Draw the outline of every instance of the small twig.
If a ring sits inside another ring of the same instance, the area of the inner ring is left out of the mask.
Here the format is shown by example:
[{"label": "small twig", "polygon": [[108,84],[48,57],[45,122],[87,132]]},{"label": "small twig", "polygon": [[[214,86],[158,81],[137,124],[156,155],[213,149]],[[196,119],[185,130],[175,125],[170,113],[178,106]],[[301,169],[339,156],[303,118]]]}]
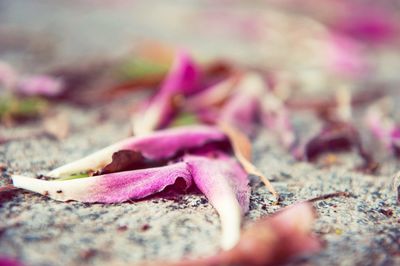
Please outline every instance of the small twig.
[{"label": "small twig", "polygon": [[353,193],[340,191],[338,192],[337,192],[321,195],[314,198],[312,198],[305,201],[308,202],[314,202],[322,200],[324,200],[337,197],[352,197],[355,195],[351,194]]}]

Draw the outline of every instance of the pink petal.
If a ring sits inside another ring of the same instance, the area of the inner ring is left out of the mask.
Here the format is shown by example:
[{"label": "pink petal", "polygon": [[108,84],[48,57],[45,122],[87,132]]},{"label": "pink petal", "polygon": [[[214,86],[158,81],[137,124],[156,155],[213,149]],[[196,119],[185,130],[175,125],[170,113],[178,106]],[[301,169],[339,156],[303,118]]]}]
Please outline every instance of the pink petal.
[{"label": "pink petal", "polygon": [[65,165],[51,171],[48,175],[54,177],[58,177],[86,171],[96,171],[109,164],[112,160],[112,155],[116,152],[123,150],[130,150],[140,152],[146,159],[153,160],[160,160],[170,158],[185,150],[202,146],[208,143],[228,141],[226,137],[220,130],[215,127],[203,126],[187,126],[154,132],[154,133],[148,136],[133,137],[119,142],[74,162]]},{"label": "pink petal", "polygon": [[121,172],[72,180],[58,181],[49,181],[20,176],[12,176],[14,186],[22,188],[36,192],[57,200],[63,201],[74,200],[84,202],[90,202],[111,203],[122,202],[131,199],[140,199],[163,190],[169,185],[173,185],[181,177],[185,182],[185,187],[188,188],[192,183],[191,173],[188,170],[186,163],[181,162],[168,166]]},{"label": "pink petal", "polygon": [[209,158],[202,156],[188,155],[184,157],[184,161],[188,164],[191,173],[195,184],[206,196],[210,202],[218,212],[221,220],[222,228],[222,240],[221,244],[223,249],[228,249],[233,247],[239,239],[241,222],[242,215],[248,211],[250,191],[248,184],[247,174],[241,167],[237,161],[222,154],[218,154],[217,158]]},{"label": "pink petal", "polygon": [[8,64],[0,61],[0,88],[3,87],[7,89],[13,89],[17,81],[17,74],[15,70]]},{"label": "pink petal", "polygon": [[5,257],[0,257],[0,265],[3,266],[22,266],[23,264],[19,261],[16,259]]},{"label": "pink petal", "polygon": [[[346,3],[347,9],[343,16],[333,25],[336,29],[341,31],[353,38],[357,38],[364,41],[374,43],[382,43],[390,41],[395,38],[399,28],[398,19],[393,15],[395,14],[376,5],[351,3],[350,3]],[[357,9],[357,13],[353,11]]]},{"label": "pink petal", "polygon": [[262,115],[261,120],[264,126],[269,130],[275,133],[279,137],[280,141],[284,146],[286,148],[290,148],[293,144],[295,140],[295,135],[290,116],[288,108],[284,104],[281,100],[271,93],[268,93],[265,98],[262,104]]},{"label": "pink petal", "polygon": [[256,96],[243,93],[238,93],[233,96],[223,108],[220,115],[220,120],[237,128],[239,128],[248,135],[253,135],[254,133],[256,124],[260,109],[259,102]]},{"label": "pink petal", "polygon": [[384,145],[386,149],[391,150],[398,158],[400,155],[400,126],[394,118],[390,113],[387,107],[392,105],[391,101],[384,100],[368,108],[365,120],[368,127],[372,134]]},{"label": "pink petal", "polygon": [[299,255],[310,254],[319,252],[322,248],[322,244],[316,237],[312,236],[312,226],[315,220],[315,214],[312,205],[308,203],[303,203],[288,207],[271,216],[264,217],[247,227],[242,234],[240,240],[236,246],[229,250],[220,252],[214,256],[192,260],[185,260],[175,263],[155,262],[148,265],[190,266],[204,266],[225,265],[229,266],[238,265],[254,266],[275,265],[280,265]]},{"label": "pink petal", "polygon": [[182,150],[201,146],[207,143],[225,141],[227,137],[218,128],[210,126],[188,126],[186,127],[181,127],[155,132],[154,134],[144,137],[132,138],[131,141],[126,141],[126,145],[121,146],[125,149],[129,149],[141,151],[144,156],[150,159],[159,159],[171,157],[173,155]]},{"label": "pink petal", "polygon": [[266,85],[262,77],[256,73],[249,72],[242,76],[238,84],[237,84],[235,93],[222,109],[219,119],[222,122],[239,129],[249,135],[254,134],[254,131],[260,111],[260,101],[266,88]]},{"label": "pink petal", "polygon": [[192,58],[184,51],[182,50],[178,52],[172,67],[166,78],[162,84],[160,91],[160,94],[182,93],[185,95],[189,95],[197,91],[196,85],[199,77],[199,70]]},{"label": "pink petal", "polygon": [[344,35],[336,34],[330,34],[328,39],[327,45],[328,43],[327,55],[329,67],[334,71],[339,74],[351,77],[356,77],[364,73],[368,70],[368,65],[365,59],[365,55],[360,44],[354,40]]},{"label": "pink petal", "polygon": [[200,92],[188,98],[185,102],[185,109],[192,111],[196,111],[201,109],[210,108],[213,106],[216,106],[224,102],[231,95],[234,88],[239,78],[238,76],[233,76],[224,79],[214,84]]},{"label": "pink petal", "polygon": [[190,57],[185,52],[180,51],[177,56],[169,73],[163,83],[159,91],[149,103],[142,107],[142,110],[133,115],[133,130],[135,135],[144,135],[167,125],[172,118],[177,109],[179,108],[181,97],[189,95],[195,92],[197,88],[196,87],[199,76],[199,71],[197,67]]},{"label": "pink petal", "polygon": [[64,91],[64,86],[63,82],[59,79],[48,76],[43,75],[41,76],[35,76],[27,77],[20,81],[17,87],[17,91],[25,95],[31,96],[36,95],[47,96],[52,97],[60,95]]}]

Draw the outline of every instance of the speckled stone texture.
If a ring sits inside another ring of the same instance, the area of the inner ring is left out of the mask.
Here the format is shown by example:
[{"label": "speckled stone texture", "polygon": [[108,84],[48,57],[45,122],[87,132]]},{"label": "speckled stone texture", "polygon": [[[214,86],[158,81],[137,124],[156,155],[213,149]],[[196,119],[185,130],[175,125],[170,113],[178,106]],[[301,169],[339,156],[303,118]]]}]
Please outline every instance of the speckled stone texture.
[{"label": "speckled stone texture", "polygon": [[[93,265],[133,264],[146,260],[177,260],[183,257],[196,257],[209,255],[216,252],[220,235],[219,217],[202,194],[195,192],[186,195],[171,193],[155,196],[141,201],[107,205],[57,202],[35,194],[19,190],[14,192],[2,193],[0,197],[0,255],[16,257],[28,266]],[[67,63],[72,64],[101,55],[117,55],[131,47],[133,40],[155,39],[186,48],[203,58],[219,57],[239,60],[247,65],[270,62],[272,49],[265,49],[264,43],[240,41],[241,37],[224,27],[211,30],[200,18],[215,11],[238,16],[262,16],[262,0],[251,6],[244,1],[226,5],[224,1],[162,1],[134,0],[132,5],[118,7],[113,6],[98,8],[89,1],[74,1],[12,0],[0,0],[0,33],[11,29],[17,32],[16,36],[25,35],[32,37],[36,42],[16,43],[8,52],[0,49],[1,59],[13,62],[21,71],[32,72]],[[353,197],[324,200],[315,203],[319,216],[313,230],[325,243],[325,248],[318,254],[293,259],[289,265],[400,265],[400,210],[395,193],[391,187],[392,175],[399,169],[399,162],[387,155],[380,158],[384,164],[379,176],[370,176],[352,171],[361,161],[357,155],[351,153],[339,154],[340,165],[325,167],[323,160],[314,164],[295,161],[281,146],[273,136],[261,132],[254,141],[255,164],[269,177],[283,200],[277,206],[272,196],[257,178],[251,177],[252,192],[250,210],[245,219],[247,224],[252,220],[270,214],[287,205],[323,194],[338,191],[352,192]],[[52,111],[66,114],[71,125],[70,133],[64,141],[57,141],[44,136],[29,138],[41,130],[41,121],[34,121],[11,128],[0,127],[1,137],[21,137],[21,140],[0,144],[0,184],[10,183],[10,174],[35,175],[81,157],[130,135],[127,113],[140,98],[131,96],[105,105],[90,108],[62,105],[55,106]],[[385,62],[394,73],[391,80],[399,82],[398,62],[392,53]],[[301,113],[298,130],[307,133],[316,122]],[[285,57],[278,60],[286,63],[286,51],[282,51]]]},{"label": "speckled stone texture", "polygon": [[[217,250],[220,228],[218,216],[203,195],[193,191],[186,195],[170,192],[140,201],[109,205],[57,202],[29,192],[17,191],[2,194],[0,212],[0,254],[12,257],[16,256],[28,265],[108,265],[112,263],[132,263],[152,259],[165,259],[176,260],[183,257],[196,257],[212,254]],[[287,205],[323,194],[338,191],[349,191],[355,197],[324,200],[315,203],[319,216],[313,231],[327,243],[324,249],[320,254],[295,259],[291,264],[296,265],[395,265],[400,263],[400,208],[396,203],[395,192],[390,188],[391,176],[367,176],[351,170],[357,162],[356,156],[351,154],[339,155],[343,161],[354,162],[328,168],[295,161],[281,147],[273,136],[262,132],[254,141],[256,165],[265,172],[281,195],[283,201],[276,206],[272,196],[257,178],[251,177],[252,193],[250,211],[246,217],[246,222],[268,215]],[[104,107],[87,110],[65,106],[57,107],[54,111],[67,113],[71,124],[71,131],[66,140],[60,142],[44,137],[9,142],[0,146],[0,161],[5,167],[0,174],[2,184],[9,182],[9,175],[13,173],[30,174],[43,173],[54,167],[78,158],[129,135],[129,126],[118,112],[128,106],[133,99],[125,99]],[[16,128],[0,128],[3,136],[23,136],[40,128],[38,121]],[[100,113],[110,114],[105,116]]]}]

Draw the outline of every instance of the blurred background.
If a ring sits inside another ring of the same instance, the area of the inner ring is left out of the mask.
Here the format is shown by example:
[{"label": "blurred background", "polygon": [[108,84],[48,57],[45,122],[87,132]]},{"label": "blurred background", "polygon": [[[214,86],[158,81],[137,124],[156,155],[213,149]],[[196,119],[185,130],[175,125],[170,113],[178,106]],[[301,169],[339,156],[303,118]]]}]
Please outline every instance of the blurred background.
[{"label": "blurred background", "polygon": [[0,0],[0,58],[12,64],[22,71],[35,72],[46,71],[51,67],[69,64],[80,64],[93,59],[107,59],[124,56],[133,51],[136,46],[151,42],[157,42],[163,45],[173,47],[183,47],[202,59],[228,58],[250,65],[259,65],[273,69],[289,72],[304,81],[313,80],[315,86],[322,86],[323,78],[330,74],[360,79],[360,75],[364,78],[391,81],[397,80],[399,39],[399,1],[347,1],[341,0],[315,1],[311,0],[291,1],[287,0],[251,1],[176,1],[82,0],[34,0],[30,1],[18,0]]}]

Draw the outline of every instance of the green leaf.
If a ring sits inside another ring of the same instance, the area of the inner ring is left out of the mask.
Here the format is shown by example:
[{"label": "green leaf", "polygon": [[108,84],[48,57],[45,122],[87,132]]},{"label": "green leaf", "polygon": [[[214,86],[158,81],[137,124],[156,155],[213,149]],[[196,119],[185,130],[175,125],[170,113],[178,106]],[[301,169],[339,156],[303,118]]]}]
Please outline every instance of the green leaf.
[{"label": "green leaf", "polygon": [[181,113],[172,121],[170,127],[175,127],[187,125],[199,124],[200,122],[198,118],[195,114],[191,113]]},{"label": "green leaf", "polygon": [[47,109],[48,105],[47,101],[38,97],[19,98],[19,97],[9,95],[5,95],[0,97],[0,120],[6,117],[17,118],[27,118],[34,117],[41,114]]},{"label": "green leaf", "polygon": [[124,62],[122,64],[117,70],[117,75],[122,79],[132,79],[143,78],[156,75],[162,75],[166,73],[169,69],[169,65],[155,61],[150,60],[145,58],[134,58],[136,59],[131,59]]}]

